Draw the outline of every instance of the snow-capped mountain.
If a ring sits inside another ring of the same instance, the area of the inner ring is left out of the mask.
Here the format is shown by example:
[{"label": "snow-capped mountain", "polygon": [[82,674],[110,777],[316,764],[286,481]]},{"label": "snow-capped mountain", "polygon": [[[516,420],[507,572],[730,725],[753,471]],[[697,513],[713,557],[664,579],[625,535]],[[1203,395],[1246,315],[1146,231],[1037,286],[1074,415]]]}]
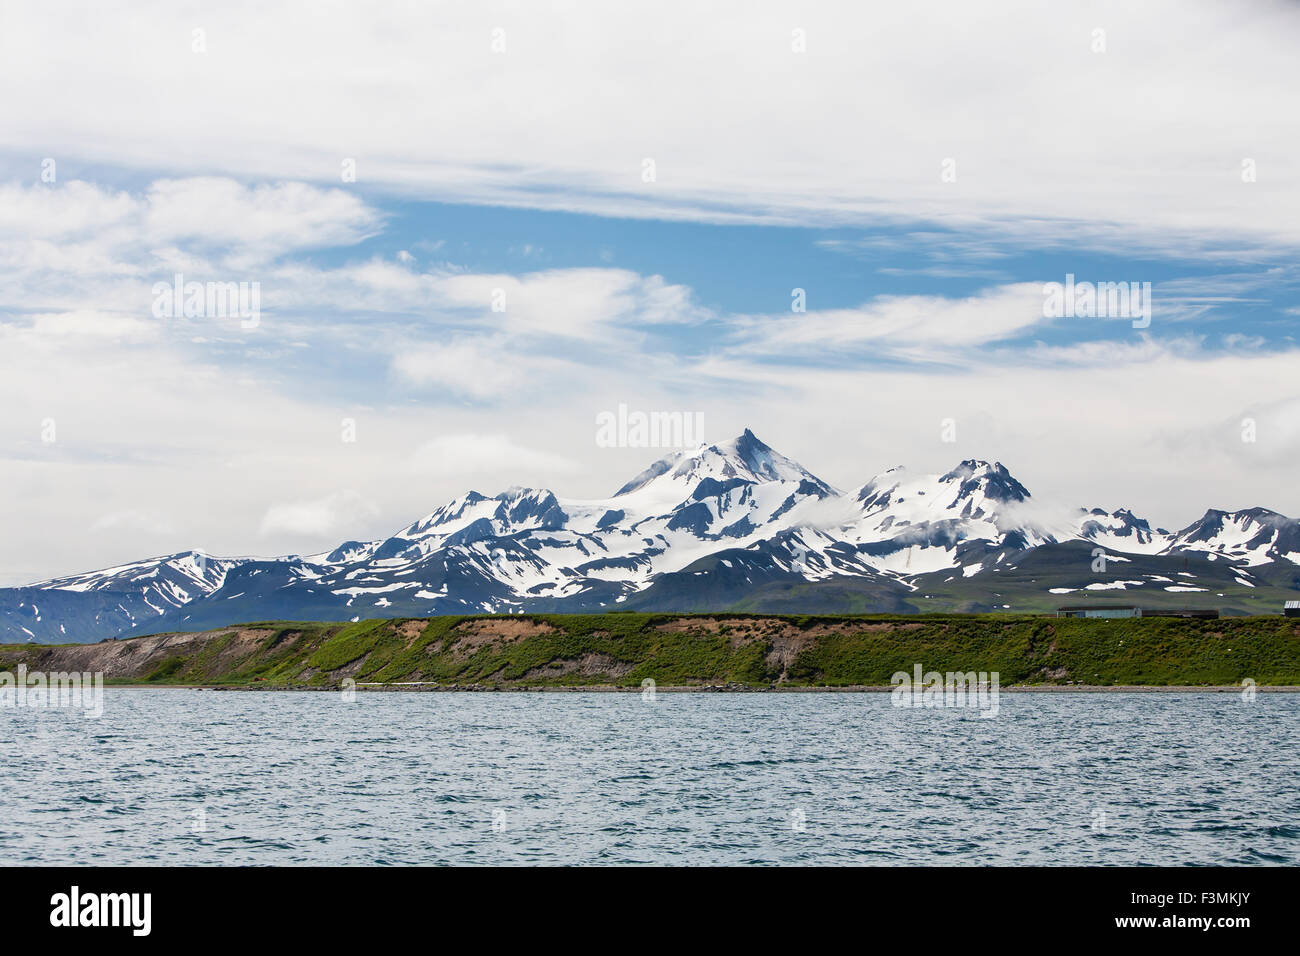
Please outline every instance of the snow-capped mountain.
[{"label": "snow-capped mountain", "polygon": [[1029,492],[999,463],[967,460],[943,475],[912,476],[900,466],[875,477],[854,495],[861,508],[861,517],[843,530],[871,556],[874,568],[907,576],[959,567],[976,567],[992,552],[1015,553],[1055,540],[1049,532],[1028,522],[1018,506],[1029,499]]},{"label": "snow-capped mountain", "polygon": [[1264,508],[1252,508],[1231,513],[1211,509],[1200,519],[1170,538],[1169,547],[1187,551],[1201,551],[1240,561],[1250,566],[1265,564],[1271,561],[1284,561],[1300,564],[1300,522]]},{"label": "snow-capped mountain", "polygon": [[[1175,534],[1155,527],[1128,511],[1085,510],[1046,525],[1034,517],[1029,491],[1001,464],[967,459],[942,475],[912,475],[902,468],[889,469],[854,491],[840,492],[747,431],[735,439],[669,455],[650,466],[605,500],[567,500],[546,489],[513,488],[490,497],[471,490],[381,541],[349,541],[326,553],[278,558],[214,558],[190,552],[0,591],[3,640],[73,641],[273,619],[325,620],[460,613],[618,609],[699,610],[752,604],[828,611],[1035,607],[1059,594],[1099,589],[1198,592],[1209,563],[1220,562],[1211,586],[1237,588],[1300,587],[1300,522],[1260,508],[1231,514],[1215,511]],[[1120,578],[1099,580],[1091,558],[1099,547],[1122,570]],[[1014,606],[1003,592],[1018,590]]]},{"label": "snow-capped mountain", "polygon": [[1172,542],[1170,533],[1160,528],[1152,529],[1148,521],[1138,517],[1127,509],[1120,509],[1110,514],[1101,509],[1093,509],[1082,513],[1075,529],[1078,537],[1117,551],[1145,554],[1157,554],[1169,548]]}]

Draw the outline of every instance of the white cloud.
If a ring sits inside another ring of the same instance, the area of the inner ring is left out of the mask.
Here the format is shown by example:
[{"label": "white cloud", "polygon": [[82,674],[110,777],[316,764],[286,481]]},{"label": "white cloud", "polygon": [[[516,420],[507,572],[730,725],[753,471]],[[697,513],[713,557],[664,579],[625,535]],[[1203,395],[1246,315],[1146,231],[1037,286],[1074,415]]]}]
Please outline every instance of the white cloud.
[{"label": "white cloud", "polygon": [[354,244],[377,231],[381,217],[353,193],[295,182],[248,186],[222,176],[155,180],[142,195],[114,190],[77,180],[49,185],[0,184],[0,240],[57,240],[62,243],[94,236],[102,241],[127,239],[140,246],[153,247],[183,241],[197,248],[237,246],[242,257],[254,251],[269,257],[293,250]]},{"label": "white cloud", "polygon": [[90,531],[119,533],[128,532],[154,536],[172,534],[175,530],[174,525],[169,517],[158,512],[146,509],[127,509],[110,512],[96,519],[90,526]]},{"label": "white cloud", "polygon": [[[1181,449],[1194,450],[1217,470],[1226,462],[1242,462],[1271,471],[1291,469],[1300,457],[1300,392],[1269,401],[1254,402],[1218,420],[1203,425],[1187,427],[1168,435],[1168,443]],[[1263,506],[1269,502],[1257,501]]]},{"label": "white cloud", "polygon": [[392,367],[395,374],[410,385],[428,387],[479,400],[522,396],[529,389],[526,377],[529,373],[517,356],[506,354],[507,344],[499,340],[495,343],[467,339],[446,344],[430,343],[410,349],[403,349],[393,356]]},{"label": "white cloud", "polygon": [[[87,0],[10,10],[0,46],[0,92],[6,104],[6,142],[30,179],[38,175],[34,157],[55,157],[65,171],[82,162],[337,185],[345,160],[354,160],[358,183],[432,198],[675,218],[768,219],[796,224],[906,219],[989,227],[1017,235],[1100,245],[1137,241],[1176,248],[1215,239],[1257,245],[1300,242],[1300,175],[1289,158],[1300,152],[1300,128],[1276,119],[1290,114],[1300,73],[1295,53],[1300,9],[1282,2],[1257,3],[1246,10],[1205,0],[1106,5],[1005,0],[994,15],[961,0],[912,7],[837,2],[809,8],[735,0],[703,9],[689,0],[660,3],[651,18],[636,9],[589,0],[558,9],[521,5],[484,12],[463,4],[420,9],[398,1],[331,7],[327,16],[303,18],[298,3],[216,6],[202,16],[208,52],[191,50],[192,13],[158,0],[127,19]],[[505,30],[506,53],[491,52],[491,30]],[[807,51],[792,52],[791,32],[806,31]],[[956,181],[941,181],[941,162],[955,159]],[[1257,182],[1242,183],[1242,161],[1256,163]],[[1093,29],[1105,28],[1105,52],[1093,52]],[[641,179],[646,157],[656,160],[655,182]]]},{"label": "white cloud", "polygon": [[380,511],[374,504],[353,491],[344,491],[313,500],[277,504],[270,506],[262,520],[260,530],[261,535],[277,534],[319,538],[342,535],[361,524],[364,519],[377,515]]},{"label": "white cloud", "polygon": [[934,295],[882,296],[856,309],[816,310],[777,316],[745,317],[735,321],[742,337],[739,352],[778,355],[805,353],[825,355],[834,350],[868,346],[875,355],[892,354],[918,359],[935,358],[941,353],[997,341],[1048,321],[1043,318],[1043,291],[1040,283],[1019,283],[984,291],[977,295],[957,299]]},{"label": "white cloud", "polygon": [[694,323],[709,317],[709,313],[694,303],[689,288],[668,284],[659,276],[646,276],[624,269],[602,268],[569,268],[515,275],[495,274],[443,274],[432,278],[433,291],[450,305],[497,319],[513,333],[523,335],[548,335],[587,339],[609,338],[611,327],[627,324]]},{"label": "white cloud", "polygon": [[56,186],[8,184],[0,184],[0,237],[15,237],[65,240],[92,232],[98,232],[138,217],[142,207],[142,202],[125,191],[105,189],[90,183],[75,180]]},{"label": "white cloud", "polygon": [[154,242],[185,240],[204,246],[236,244],[241,255],[247,256],[252,250],[272,256],[294,250],[354,244],[377,232],[379,217],[363,200],[339,188],[324,189],[298,182],[246,186],[227,178],[206,177],[155,181],[148,190],[144,210],[144,235]]},{"label": "white cloud", "polygon": [[94,339],[108,339],[119,342],[133,340],[152,338],[158,334],[158,323],[134,316],[85,310],[77,310],[63,313],[36,313],[30,316],[32,334],[37,336],[70,337]]},{"label": "white cloud", "polygon": [[551,452],[520,445],[507,435],[466,433],[445,435],[422,444],[412,456],[411,467],[416,473],[450,476],[462,479],[467,476],[503,476],[506,484],[516,484],[535,474],[555,476],[571,474],[578,470],[578,465],[569,459]]}]

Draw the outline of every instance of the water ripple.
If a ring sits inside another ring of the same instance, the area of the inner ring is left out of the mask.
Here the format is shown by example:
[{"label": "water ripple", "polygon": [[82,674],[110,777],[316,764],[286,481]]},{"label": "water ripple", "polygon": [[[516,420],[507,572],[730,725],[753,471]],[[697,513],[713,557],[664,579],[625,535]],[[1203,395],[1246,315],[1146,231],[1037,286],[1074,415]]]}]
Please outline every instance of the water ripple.
[{"label": "water ripple", "polygon": [[1300,861],[1300,695],[1261,695],[1251,703],[1217,694],[1005,694],[997,720],[975,720],[960,712],[895,710],[886,695],[661,695],[652,703],[635,694],[360,694],[351,704],[332,694],[221,693],[112,689],[98,722],[63,712],[0,710],[0,756],[11,770],[0,787],[0,846],[26,863],[205,864],[652,863],[663,864],[1295,864]]}]

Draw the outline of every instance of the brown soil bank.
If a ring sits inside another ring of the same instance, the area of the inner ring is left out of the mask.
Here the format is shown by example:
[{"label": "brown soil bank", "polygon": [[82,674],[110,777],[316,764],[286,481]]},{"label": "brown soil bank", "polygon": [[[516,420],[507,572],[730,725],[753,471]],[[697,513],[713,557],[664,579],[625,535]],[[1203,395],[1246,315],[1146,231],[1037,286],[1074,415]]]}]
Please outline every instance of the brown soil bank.
[{"label": "brown soil bank", "polygon": [[0,646],[0,670],[102,672],[110,683],[279,687],[337,687],[348,677],[361,684],[515,687],[640,686],[647,678],[662,686],[841,687],[889,684],[892,674],[921,665],[925,671],[998,672],[1002,686],[1227,686],[1250,680],[1261,686],[1300,685],[1300,622],[1274,617],[1209,620],[1145,619],[1098,621],[1017,615],[827,616],[616,614],[446,617],[337,623],[259,623],[194,633],[154,635],[89,645]]}]

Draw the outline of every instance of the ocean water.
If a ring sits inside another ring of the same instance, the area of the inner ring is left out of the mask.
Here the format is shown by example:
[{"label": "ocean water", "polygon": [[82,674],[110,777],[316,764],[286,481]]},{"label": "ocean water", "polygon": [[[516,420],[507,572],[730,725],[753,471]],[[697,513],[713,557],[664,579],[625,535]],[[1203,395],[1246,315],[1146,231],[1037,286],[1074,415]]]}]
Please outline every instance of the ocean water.
[{"label": "ocean water", "polygon": [[978,720],[973,711],[898,709],[885,694],[678,694],[478,693],[360,693],[349,703],[338,694],[108,689],[100,720],[67,711],[0,708],[0,858],[10,864],[980,864],[1300,864],[1300,695],[1264,693],[1247,702],[1236,694],[1003,694],[998,717]]}]

